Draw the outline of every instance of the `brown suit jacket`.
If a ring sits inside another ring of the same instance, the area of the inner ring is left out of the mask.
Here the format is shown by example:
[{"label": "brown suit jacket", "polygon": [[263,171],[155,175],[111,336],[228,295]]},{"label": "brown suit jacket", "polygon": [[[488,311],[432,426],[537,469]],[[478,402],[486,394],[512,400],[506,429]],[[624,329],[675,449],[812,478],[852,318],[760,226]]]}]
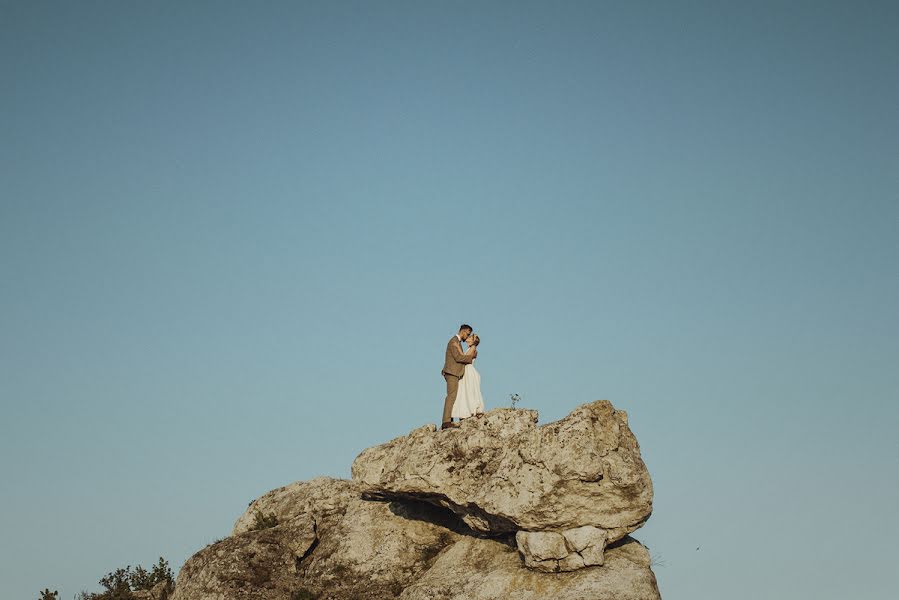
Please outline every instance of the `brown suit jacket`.
[{"label": "brown suit jacket", "polygon": [[453,336],[449,341],[446,348],[445,363],[441,374],[449,374],[461,378],[464,373],[464,366],[473,362],[474,356],[464,354],[462,350],[461,343],[457,337]]}]

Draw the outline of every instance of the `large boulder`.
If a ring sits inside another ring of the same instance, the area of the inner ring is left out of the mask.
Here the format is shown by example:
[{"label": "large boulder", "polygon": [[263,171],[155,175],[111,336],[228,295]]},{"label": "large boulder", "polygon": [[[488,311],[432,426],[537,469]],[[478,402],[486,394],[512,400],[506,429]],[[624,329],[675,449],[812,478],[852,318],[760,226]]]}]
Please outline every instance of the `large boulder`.
[{"label": "large boulder", "polygon": [[[279,488],[252,502],[236,523],[233,534],[198,551],[181,568],[171,600],[393,600],[660,600],[646,549],[630,537],[608,547],[602,567],[550,574],[531,570],[521,563],[513,535],[483,539],[449,510],[415,500],[392,501],[364,500],[357,482],[320,478],[307,482],[299,482]],[[258,514],[266,519],[267,527],[255,530]],[[581,535],[575,546],[590,540],[590,535]]]},{"label": "large boulder", "polygon": [[398,596],[403,600],[660,600],[656,579],[650,567],[650,558],[647,549],[634,539],[626,537],[609,547],[605,554],[605,564],[599,568],[582,569],[577,571],[551,574],[537,572],[523,566],[514,548],[497,540],[465,537],[442,552],[431,569]]},{"label": "large boulder", "polygon": [[354,461],[352,481],[322,477],[277,488],[251,502],[235,523],[231,535],[198,551],[181,568],[170,600],[497,600],[660,600],[647,549],[627,535],[645,521],[651,512],[652,487],[625,414],[602,401],[581,406],[564,419],[538,428],[536,411],[499,409],[463,423],[460,429],[437,432],[433,424],[364,452]]},{"label": "large boulder", "polygon": [[[296,598],[370,598],[374,600],[393,598],[431,566],[436,556],[443,548],[459,539],[464,527],[453,515],[426,503],[394,503],[362,500],[357,483],[344,480],[319,478],[306,482],[297,482],[272,491],[251,503],[247,510],[236,522],[233,535],[204,548],[189,559],[179,572],[172,600],[225,600],[238,597],[250,600],[292,600]],[[272,526],[255,531],[256,512],[277,522]]]},{"label": "large boulder", "polygon": [[[459,428],[437,431],[433,424],[419,428],[409,434],[363,451],[352,464],[352,476],[369,498],[424,500],[454,511],[473,530],[489,535],[517,532],[518,547],[529,567],[549,571],[564,571],[602,564],[602,548],[636,530],[649,518],[652,508],[652,483],[624,411],[615,410],[610,402],[602,400],[580,406],[564,419],[538,427],[536,410],[494,409],[483,416],[464,420]],[[547,544],[554,544],[555,550],[547,550]]]}]

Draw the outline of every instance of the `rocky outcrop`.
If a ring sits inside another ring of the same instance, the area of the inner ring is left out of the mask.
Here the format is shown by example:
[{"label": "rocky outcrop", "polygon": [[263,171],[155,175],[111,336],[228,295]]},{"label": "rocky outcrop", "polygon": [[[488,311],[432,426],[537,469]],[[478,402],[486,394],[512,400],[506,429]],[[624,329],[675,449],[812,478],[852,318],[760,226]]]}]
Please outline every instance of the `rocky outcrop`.
[{"label": "rocky outcrop", "polygon": [[[536,410],[496,409],[482,417],[463,421],[461,428],[438,431],[430,425],[360,453],[352,467],[353,479],[361,484],[369,498],[418,499],[446,507],[460,516],[472,529],[487,534],[530,532],[518,535],[518,547],[530,567],[549,571],[568,570],[602,564],[602,548],[637,529],[650,517],[652,506],[652,484],[624,411],[616,411],[608,401],[599,401],[581,406],[564,419],[538,428]],[[580,543],[586,535],[590,542]]]},{"label": "rocky outcrop", "polygon": [[650,566],[650,557],[645,547],[631,537],[626,537],[607,549],[603,567],[553,574],[541,573],[522,566],[518,553],[512,548],[494,540],[465,538],[449,547],[423,576],[398,597],[405,600],[660,600],[656,580]]},{"label": "rocky outcrop", "polygon": [[[398,598],[404,600],[659,600],[647,550],[634,539],[618,533],[646,520],[652,491],[624,414],[603,402],[582,406],[562,421],[537,428],[535,411],[498,409],[477,420],[466,421],[461,429],[436,432],[432,425],[362,453],[353,466],[354,481],[320,478],[279,487],[253,501],[234,524],[232,535],[198,551],[181,568],[171,600],[384,600]],[[430,448],[434,466],[430,473],[413,471],[423,465],[421,456],[402,461],[402,448]],[[462,470],[488,488],[480,492],[452,474]],[[399,484],[418,477],[441,485],[430,488]],[[630,516],[614,520],[613,506],[618,506]],[[523,484],[516,499],[508,485]],[[444,455],[456,456],[457,466],[448,465]],[[553,515],[552,501],[559,505],[559,515]],[[431,442],[419,439],[427,431]]]},{"label": "rocky outcrop", "polygon": [[132,600],[168,600],[169,596],[171,593],[171,584],[168,579],[163,581],[160,581],[148,590],[137,590],[132,592]]},{"label": "rocky outcrop", "polygon": [[[453,516],[425,503],[399,503],[363,501],[358,485],[350,481],[318,478],[307,482],[299,482],[271,491],[253,502],[235,524],[232,536],[206,547],[188,560],[179,572],[173,600],[200,600],[237,597],[264,600],[292,600],[293,596],[344,598],[393,598],[429,568],[437,554],[460,538],[461,525]],[[276,517],[277,525],[261,530],[252,530],[257,513]]]}]

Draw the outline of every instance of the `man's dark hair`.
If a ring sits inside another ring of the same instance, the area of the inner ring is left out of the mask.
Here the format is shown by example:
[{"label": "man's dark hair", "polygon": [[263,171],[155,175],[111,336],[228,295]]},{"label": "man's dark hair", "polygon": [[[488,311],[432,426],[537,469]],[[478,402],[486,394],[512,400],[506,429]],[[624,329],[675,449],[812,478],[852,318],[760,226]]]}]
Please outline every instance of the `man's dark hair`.
[{"label": "man's dark hair", "polygon": [[459,330],[460,331],[467,329],[467,330],[472,331],[473,331],[473,329],[470,325],[466,324],[463,323],[460,327]]}]

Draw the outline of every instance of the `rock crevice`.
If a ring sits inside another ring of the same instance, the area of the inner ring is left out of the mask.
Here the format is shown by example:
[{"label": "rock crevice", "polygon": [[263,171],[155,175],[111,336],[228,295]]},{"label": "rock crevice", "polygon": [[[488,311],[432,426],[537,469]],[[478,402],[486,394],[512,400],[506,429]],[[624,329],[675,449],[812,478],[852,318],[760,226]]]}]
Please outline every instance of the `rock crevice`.
[{"label": "rock crevice", "polygon": [[[660,600],[647,550],[629,535],[651,515],[652,486],[624,412],[616,410],[605,400],[580,406],[563,420],[538,427],[536,410],[497,409],[463,423],[459,429],[439,431],[432,424],[362,452],[352,466],[352,481],[322,477],[277,488],[254,500],[234,524],[232,535],[200,550],[187,561],[179,573],[171,600],[292,600],[299,597],[326,600],[489,600]],[[258,529],[257,511],[269,516],[267,529]]]},{"label": "rock crevice", "polygon": [[[624,412],[615,410],[607,400],[583,405],[561,420],[538,428],[536,411],[497,409],[480,418],[465,420],[460,428],[441,431],[423,428],[362,452],[352,465],[353,478],[368,495],[386,498],[412,498],[437,503],[456,512],[472,529],[488,535],[523,531],[529,534],[553,533],[545,539],[587,526],[602,532],[605,540],[599,549],[637,529],[650,517],[652,506],[652,484]],[[527,566],[542,570],[570,570],[603,563],[592,550],[586,559],[576,551],[551,562],[530,555],[530,543],[518,543]]]}]

